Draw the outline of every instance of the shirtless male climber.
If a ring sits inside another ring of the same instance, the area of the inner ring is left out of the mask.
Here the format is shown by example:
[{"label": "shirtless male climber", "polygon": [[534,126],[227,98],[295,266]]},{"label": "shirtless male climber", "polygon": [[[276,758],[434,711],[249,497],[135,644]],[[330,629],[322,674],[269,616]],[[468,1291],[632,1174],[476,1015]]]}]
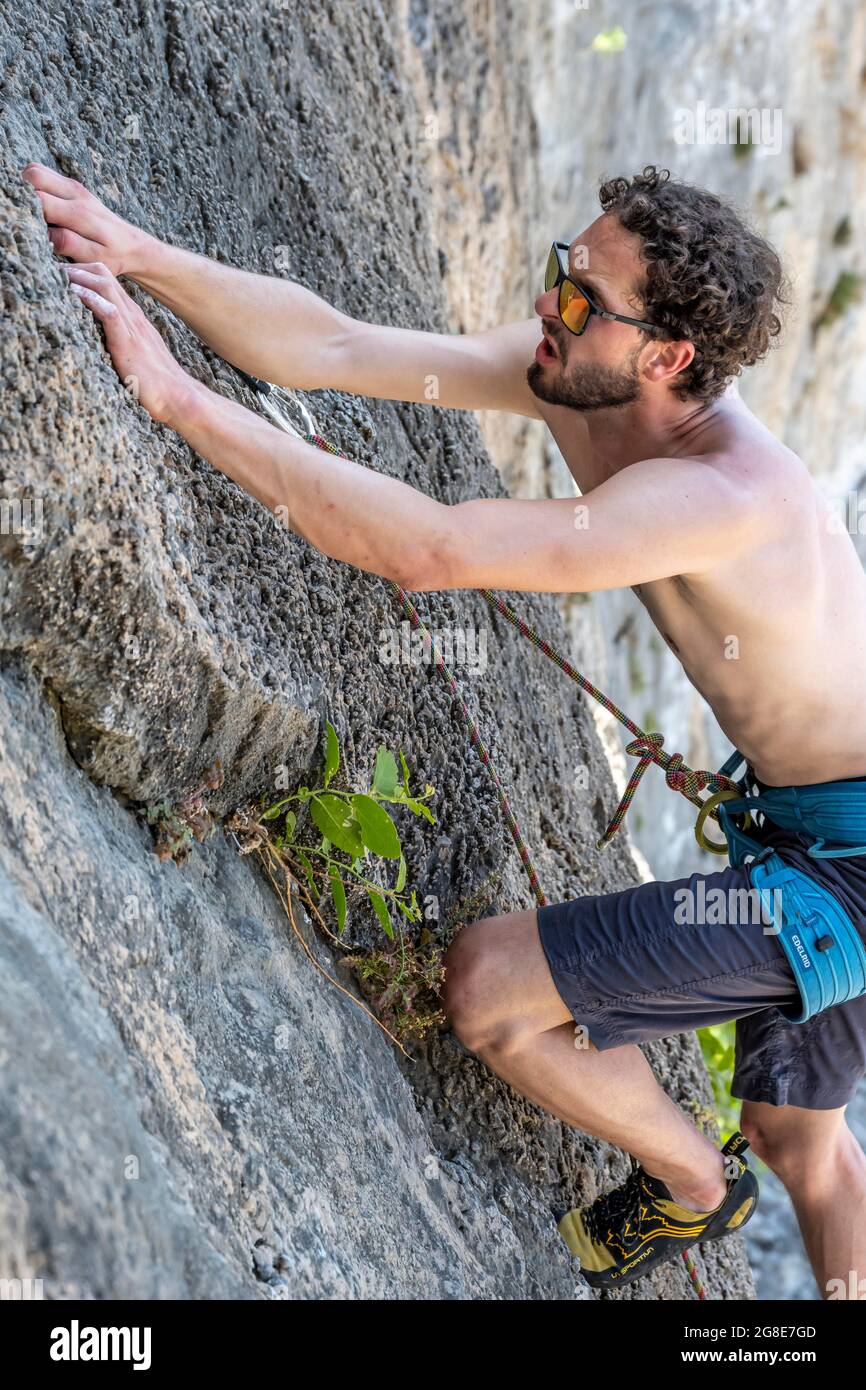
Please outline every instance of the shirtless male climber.
[{"label": "shirtless male climber", "polygon": [[[533,318],[473,334],[440,334],[359,322],[296,283],[239,271],[162,242],[125,222],[76,182],[38,163],[26,167],[72,290],[101,323],[117,373],[138,378],[140,404],[269,509],[286,507],[292,528],[326,555],[419,591],[479,588],[566,593],[631,587],[763,789],[845,781],[866,791],[866,578],[849,534],[836,524],[804,464],[757,420],[735,391],[740,369],[762,359],[779,330],[785,280],[775,251],[717,197],[652,168],[601,185],[601,215],[569,244],[556,243]],[[754,1209],[758,1185],[745,1159],[716,1147],[664,1092],[637,1043],[737,1018],[735,1095],[742,1100],[741,1134],[784,1183],[792,1199],[822,1298],[836,1279],[866,1296],[866,1157],[845,1121],[845,1108],[866,1069],[866,994],[838,1003],[799,1025],[779,1011],[798,997],[794,974],[775,934],[757,920],[684,926],[673,921],[676,887],[748,888],[747,870],[730,865],[718,872],[489,918],[459,931],[448,950],[444,1007],[459,1040],[511,1086],[567,1123],[631,1154],[632,1172],[621,1187],[563,1215],[558,1228],[593,1286],[626,1283],[688,1247],[742,1226]],[[116,277],[129,277],[182,318],[216,352],[250,374],[300,390],[329,389],[424,404],[427,377],[436,375],[440,407],[511,412],[546,422],[579,488],[585,521],[575,526],[575,499],[477,499],[446,506],[402,482],[294,439],[188,376]],[[809,858],[804,836],[771,828],[768,840],[826,884],[863,932],[866,921],[866,857]]]}]

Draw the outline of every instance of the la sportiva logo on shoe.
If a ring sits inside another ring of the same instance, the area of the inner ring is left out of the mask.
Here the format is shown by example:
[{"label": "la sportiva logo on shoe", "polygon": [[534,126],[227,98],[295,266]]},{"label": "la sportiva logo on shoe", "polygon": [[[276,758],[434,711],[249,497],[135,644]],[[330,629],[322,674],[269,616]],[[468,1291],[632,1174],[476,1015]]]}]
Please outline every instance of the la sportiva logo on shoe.
[{"label": "la sportiva logo on shoe", "polygon": [[654,1249],[654,1246],[649,1246],[642,1254],[636,1257],[623,1266],[615,1277],[620,1277],[651,1255]]}]

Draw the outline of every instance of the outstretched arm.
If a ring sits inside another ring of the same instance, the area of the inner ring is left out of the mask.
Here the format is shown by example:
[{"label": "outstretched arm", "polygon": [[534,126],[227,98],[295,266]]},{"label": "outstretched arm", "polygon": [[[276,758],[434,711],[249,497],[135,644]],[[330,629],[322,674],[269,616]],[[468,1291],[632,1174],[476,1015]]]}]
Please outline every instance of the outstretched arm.
[{"label": "outstretched arm", "polygon": [[54,248],[63,257],[134,279],[186,322],[201,339],[233,365],[276,384],[310,390],[329,388],[375,397],[464,409],[497,409],[541,419],[537,401],[526,381],[526,372],[541,336],[537,318],[471,334],[442,334],[371,324],[355,319],[292,280],[240,271],[204,256],[168,245],[121,219],[79,183],[35,162],[22,171],[38,194]]},{"label": "outstretched arm", "polygon": [[648,459],[631,465],[578,499],[539,500],[479,499],[448,507],[403,483],[289,437],[245,408],[208,390],[181,370],[153,326],[113,277],[71,266],[72,288],[104,325],[107,345],[119,375],[137,380],[139,400],[152,416],[179,431],[192,447],[324,553],[417,591],[482,587],[554,592],[590,591],[631,585],[677,574],[701,572],[745,542],[763,522],[757,508],[709,464],[687,459]]}]

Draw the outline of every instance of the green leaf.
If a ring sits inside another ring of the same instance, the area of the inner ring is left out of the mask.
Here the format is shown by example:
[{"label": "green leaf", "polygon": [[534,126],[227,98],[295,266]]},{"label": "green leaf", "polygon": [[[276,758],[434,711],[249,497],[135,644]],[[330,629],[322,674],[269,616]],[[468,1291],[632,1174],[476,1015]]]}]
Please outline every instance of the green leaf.
[{"label": "green leaf", "polygon": [[287,843],[291,842],[295,833],[297,822],[297,818],[294,812],[290,811],[286,813],[285,824],[285,839]]},{"label": "green leaf", "polygon": [[313,897],[318,900],[319,896],[319,890],[314,877],[310,860],[303,850],[298,849],[296,853],[304,869]]},{"label": "green leaf", "polygon": [[350,808],[345,801],[335,796],[326,794],[321,796],[314,796],[310,803],[310,813],[315,824],[322,834],[341,850],[353,857],[361,855],[364,847],[357,824]]},{"label": "green leaf", "polygon": [[320,845],[320,849],[323,854],[327,856],[329,854],[331,847],[331,842],[323,835]]},{"label": "green leaf", "polygon": [[422,816],[431,824],[435,824],[435,819],[429,808],[423,803],[414,798],[408,798],[405,803],[414,814]]},{"label": "green leaf", "polygon": [[340,754],[338,738],[335,730],[330,721],[326,721],[326,747],[324,781],[326,787],[328,786],[332,778],[339,768],[340,762]]},{"label": "green leaf", "polygon": [[407,866],[405,857],[401,854],[397,880],[395,886],[395,891],[400,894],[405,886],[407,874]]},{"label": "green leaf", "polygon": [[401,767],[403,775],[403,783],[407,796],[409,793],[409,769],[404,755],[402,749],[399,752]]},{"label": "green leaf", "polygon": [[261,818],[263,820],[270,820],[275,819],[281,814],[283,806],[286,804],[284,800],[275,804],[262,813]]},{"label": "green leaf", "polygon": [[393,796],[398,784],[398,776],[396,760],[393,755],[384,745],[380,745],[377,753],[373,778],[373,790],[385,796]]},{"label": "green leaf", "polygon": [[401,848],[399,836],[395,825],[389,813],[376,801],[368,795],[360,793],[352,796],[352,806],[360,826],[363,843],[375,853],[385,858],[401,858]]},{"label": "green leaf", "polygon": [[338,924],[338,934],[343,935],[346,923],[347,904],[345,887],[337,869],[332,866],[329,871],[329,875]]},{"label": "green leaf", "polygon": [[386,905],[384,900],[380,894],[367,887],[367,892],[374,909],[382,927],[389,939],[394,939],[394,934],[393,925]]},{"label": "green leaf", "polygon": [[406,791],[400,783],[394,792],[390,794],[374,789],[374,796],[379,801],[386,801],[393,804],[406,804]]}]

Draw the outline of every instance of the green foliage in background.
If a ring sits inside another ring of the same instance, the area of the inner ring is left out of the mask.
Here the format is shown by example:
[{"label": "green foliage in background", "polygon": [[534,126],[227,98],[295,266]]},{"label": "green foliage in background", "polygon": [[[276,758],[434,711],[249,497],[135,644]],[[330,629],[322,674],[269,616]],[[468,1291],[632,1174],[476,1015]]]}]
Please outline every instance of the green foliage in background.
[{"label": "green foliage in background", "polygon": [[598,32],[592,41],[591,48],[595,51],[610,53],[622,51],[626,47],[627,35],[621,26],[616,26],[610,29]]},{"label": "green foliage in background", "polygon": [[739,1114],[740,1102],[731,1096],[730,1089],[735,1063],[735,1020],[697,1030],[697,1035],[712,1084],[717,1122],[722,1134],[728,1135],[739,1128]]},{"label": "green foliage in background", "polygon": [[815,333],[835,322],[842,317],[848,307],[862,298],[864,281],[861,275],[852,271],[844,271],[839,274],[823,311],[815,321],[813,328]]}]

